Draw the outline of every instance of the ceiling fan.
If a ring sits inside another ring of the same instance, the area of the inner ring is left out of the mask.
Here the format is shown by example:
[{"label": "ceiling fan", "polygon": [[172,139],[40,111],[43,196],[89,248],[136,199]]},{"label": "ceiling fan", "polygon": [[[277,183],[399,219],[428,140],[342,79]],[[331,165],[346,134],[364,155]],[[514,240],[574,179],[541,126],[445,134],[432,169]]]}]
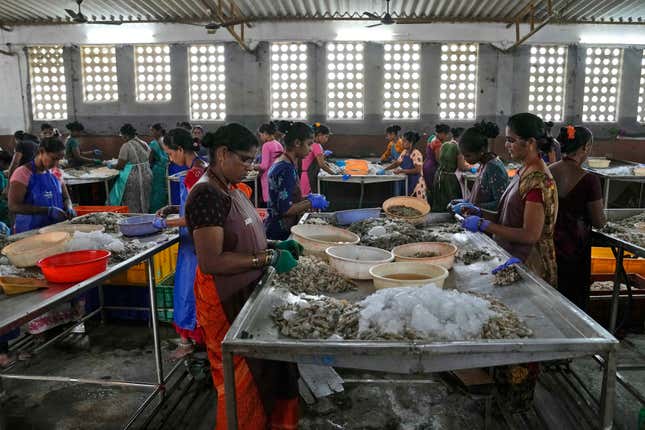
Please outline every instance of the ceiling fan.
[{"label": "ceiling fan", "polygon": [[218,29],[223,27],[224,26],[220,24],[213,21],[212,21],[205,24],[197,24],[185,22],[184,22],[180,24],[195,26],[200,27],[206,29],[207,33],[210,34],[215,34]]},{"label": "ceiling fan", "polygon": [[368,25],[367,28],[370,28],[382,25],[389,25],[396,24],[396,21],[392,17],[390,13],[390,0],[386,0],[386,14],[382,17],[370,12],[365,12],[362,14],[373,20],[377,20],[381,22],[376,24]]},{"label": "ceiling fan", "polygon": [[64,9],[67,14],[72,20],[74,23],[85,24],[92,24],[113,25],[120,25],[123,23],[120,21],[89,21],[86,16],[82,14],[81,7],[83,0],[75,0],[78,6],[78,11],[76,12],[70,9]]}]

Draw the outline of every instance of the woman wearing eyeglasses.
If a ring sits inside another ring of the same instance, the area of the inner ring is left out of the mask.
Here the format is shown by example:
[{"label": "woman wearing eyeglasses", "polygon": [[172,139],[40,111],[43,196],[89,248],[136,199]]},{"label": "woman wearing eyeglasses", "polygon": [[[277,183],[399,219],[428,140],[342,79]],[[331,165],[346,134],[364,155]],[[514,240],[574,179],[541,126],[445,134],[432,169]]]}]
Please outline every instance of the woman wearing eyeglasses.
[{"label": "woman wearing eyeglasses", "polygon": [[[217,429],[226,429],[227,423],[221,344],[226,333],[253,291],[265,268],[272,265],[278,273],[287,272],[296,266],[302,247],[293,241],[268,244],[261,220],[250,200],[240,189],[241,182],[251,170],[259,144],[253,133],[240,124],[232,123],[205,135],[202,144],[209,149],[210,164],[202,177],[192,188],[186,202],[185,215],[187,227],[193,238],[197,260],[194,288],[197,320],[203,332],[211,367],[212,378],[217,391]],[[244,399],[238,403],[237,415],[240,429],[296,428],[298,412],[297,369],[290,364],[260,360],[247,360],[236,356],[234,366],[237,399]]]}]

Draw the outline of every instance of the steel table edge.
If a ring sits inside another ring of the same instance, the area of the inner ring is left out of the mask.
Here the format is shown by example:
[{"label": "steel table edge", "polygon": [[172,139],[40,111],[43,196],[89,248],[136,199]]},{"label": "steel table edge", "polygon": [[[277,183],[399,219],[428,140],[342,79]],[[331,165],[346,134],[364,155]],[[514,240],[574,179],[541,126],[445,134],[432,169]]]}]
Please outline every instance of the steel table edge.
[{"label": "steel table edge", "polygon": [[640,257],[645,258],[645,249],[632,243],[619,238],[610,234],[604,233],[598,230],[594,229],[592,231],[592,244],[598,246],[617,247],[621,247],[625,250],[634,254]]},{"label": "steel table edge", "polygon": [[175,234],[170,236],[168,240],[148,249],[141,253],[134,256],[127,260],[110,267],[105,271],[81,282],[73,285],[69,287],[57,294],[45,300],[36,308],[24,314],[0,322],[0,335],[6,333],[23,324],[52,308],[58,304],[66,301],[88,290],[97,286],[117,273],[147,260],[154,255],[170,247],[179,242],[179,236]]}]

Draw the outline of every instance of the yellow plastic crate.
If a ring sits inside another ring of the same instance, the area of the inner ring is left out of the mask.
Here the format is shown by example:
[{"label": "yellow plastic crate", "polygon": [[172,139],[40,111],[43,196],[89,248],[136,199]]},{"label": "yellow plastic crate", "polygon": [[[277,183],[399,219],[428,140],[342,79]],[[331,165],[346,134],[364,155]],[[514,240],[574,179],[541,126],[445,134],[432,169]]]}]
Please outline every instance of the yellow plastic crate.
[{"label": "yellow plastic crate", "polygon": [[[175,272],[178,252],[178,243],[153,256],[155,272],[155,278],[157,283]],[[114,285],[142,286],[147,285],[147,263],[144,262],[137,265],[124,272],[121,272],[111,277],[106,283]]]},{"label": "yellow plastic crate", "polygon": [[[592,247],[591,257],[591,273],[595,275],[598,274],[611,274],[615,273],[616,267],[616,261],[610,248],[598,247]],[[634,255],[625,251],[625,256],[630,258],[625,258],[623,261],[623,266],[628,274],[639,274],[645,276],[645,259],[639,258],[631,258]]]}]

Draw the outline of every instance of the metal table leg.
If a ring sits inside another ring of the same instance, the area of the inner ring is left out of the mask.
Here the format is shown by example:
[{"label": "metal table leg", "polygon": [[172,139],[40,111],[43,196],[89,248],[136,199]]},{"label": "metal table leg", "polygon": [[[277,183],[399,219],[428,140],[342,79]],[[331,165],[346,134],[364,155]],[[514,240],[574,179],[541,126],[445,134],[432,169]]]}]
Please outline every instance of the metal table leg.
[{"label": "metal table leg", "polygon": [[364,178],[361,178],[360,185],[360,195],[358,208],[361,209],[362,207],[364,196],[364,187],[365,183],[364,182]]},{"label": "metal table leg", "polygon": [[612,350],[606,354],[603,373],[603,379],[601,393],[601,409],[600,413],[601,425],[601,429],[605,430],[609,430],[613,428],[613,422],[616,382],[616,352]]},{"label": "metal table leg", "polygon": [[610,180],[607,178],[605,178],[604,181],[604,209],[608,209],[609,190],[609,186]]},{"label": "metal table leg", "polygon": [[156,370],[156,379],[158,384],[162,385],[164,380],[163,375],[163,370],[161,356],[161,351],[158,327],[157,305],[156,300],[156,282],[155,277],[154,262],[151,256],[147,261],[147,270],[150,301],[151,321],[153,333],[154,350]]},{"label": "metal table leg", "polygon": [[235,383],[235,374],[233,354],[226,351],[224,347],[222,349],[222,355],[224,376],[225,392],[226,405],[227,423],[228,430],[238,430],[237,413],[237,407]]},{"label": "metal table leg", "polygon": [[103,325],[106,321],[105,306],[104,295],[104,291],[103,284],[100,284],[98,288],[99,302],[101,318],[101,322]]},{"label": "metal table leg", "polygon": [[255,203],[255,207],[258,208],[259,191],[258,186],[258,176],[256,176],[254,180],[254,185]]},{"label": "metal table leg", "polygon": [[106,205],[108,204],[109,200],[109,179],[107,179],[104,181],[104,185],[106,194]]},{"label": "metal table leg", "polygon": [[621,272],[623,265],[624,254],[624,250],[622,247],[618,247],[616,254],[616,266],[612,296],[611,310],[609,331],[614,334],[616,325],[616,321],[618,312],[618,308],[620,297],[620,278]]}]

